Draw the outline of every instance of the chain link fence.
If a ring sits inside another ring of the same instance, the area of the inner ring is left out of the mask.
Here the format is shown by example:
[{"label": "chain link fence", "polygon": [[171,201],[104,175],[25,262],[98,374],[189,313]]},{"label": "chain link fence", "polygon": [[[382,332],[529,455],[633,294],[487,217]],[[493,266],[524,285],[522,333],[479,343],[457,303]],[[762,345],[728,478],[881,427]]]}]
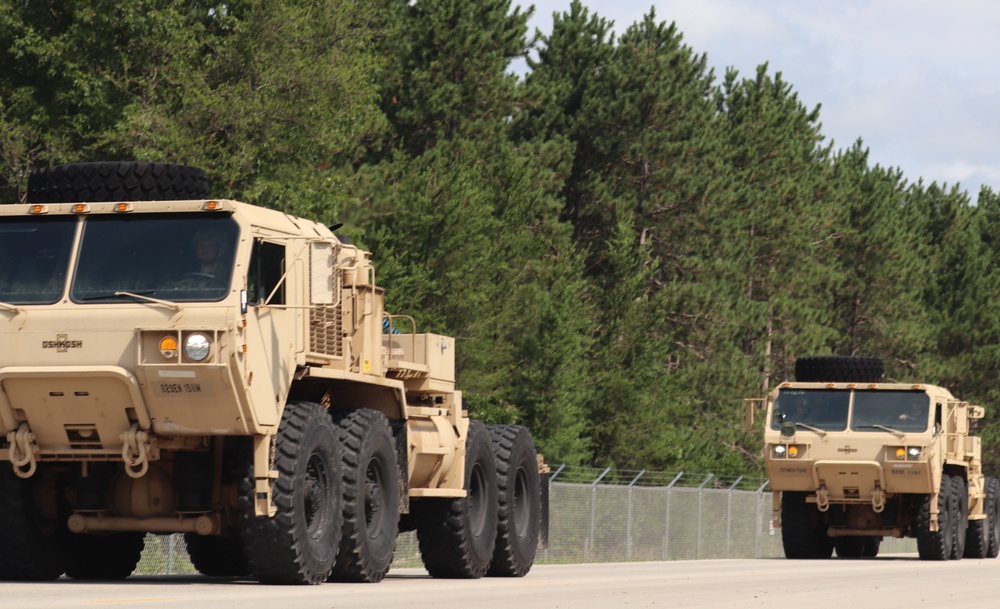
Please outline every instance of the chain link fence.
[{"label": "chain link fence", "polygon": [[[549,477],[550,492],[549,547],[540,550],[535,564],[685,560],[735,558],[767,558],[783,556],[780,531],[771,527],[772,495],[765,480],[679,472],[618,471],[560,466]],[[145,550],[135,574],[187,574],[196,572],[188,559],[182,535],[147,535]],[[399,535],[393,568],[418,567],[422,565],[415,533]],[[885,538],[879,553],[916,553],[916,540]]]}]

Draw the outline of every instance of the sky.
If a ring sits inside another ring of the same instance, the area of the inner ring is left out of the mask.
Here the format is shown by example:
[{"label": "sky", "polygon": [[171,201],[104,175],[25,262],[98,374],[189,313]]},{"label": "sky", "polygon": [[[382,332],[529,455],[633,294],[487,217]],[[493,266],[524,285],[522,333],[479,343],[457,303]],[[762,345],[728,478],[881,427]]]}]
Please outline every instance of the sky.
[{"label": "sky", "polygon": [[[736,68],[742,77],[754,77],[758,65],[767,62],[771,73],[779,72],[809,110],[820,104],[821,133],[838,149],[849,148],[859,137],[870,151],[869,164],[900,169],[908,182],[957,186],[968,192],[974,203],[982,185],[1000,190],[1000,2],[980,0],[580,0],[590,12],[614,23],[614,31],[620,34],[654,8],[658,22],[675,22],[686,44],[698,55],[704,54],[719,83],[728,67]],[[535,14],[528,26],[549,33],[555,12],[567,12],[571,0],[534,0]]]}]

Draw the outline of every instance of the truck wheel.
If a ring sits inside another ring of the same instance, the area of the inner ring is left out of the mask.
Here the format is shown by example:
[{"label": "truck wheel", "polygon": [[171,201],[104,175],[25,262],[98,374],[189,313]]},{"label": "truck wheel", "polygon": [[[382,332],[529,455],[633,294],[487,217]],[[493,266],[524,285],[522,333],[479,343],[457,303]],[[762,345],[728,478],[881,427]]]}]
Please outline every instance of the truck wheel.
[{"label": "truck wheel", "polygon": [[988,518],[977,520],[970,520],[968,524],[965,547],[963,557],[968,558],[987,558],[989,539],[989,523]]},{"label": "truck wheel", "polygon": [[249,575],[250,571],[244,551],[242,539],[238,536],[205,536],[194,533],[185,533],[184,538],[189,557],[193,565],[198,572],[206,576],[229,577],[237,577]]},{"label": "truck wheel", "polygon": [[995,478],[986,478],[986,504],[988,540],[987,558],[996,558],[1000,552],[1000,482]]},{"label": "truck wheel", "polygon": [[261,583],[280,584],[318,584],[325,581],[331,572],[341,538],[343,487],[340,465],[341,461],[337,429],[326,410],[317,403],[287,403],[283,413],[276,440],[274,463],[278,476],[273,485],[273,501],[277,509],[275,517],[256,517],[254,505],[254,482],[251,459],[240,497],[245,551],[251,571]]},{"label": "truck wheel", "polygon": [[964,554],[968,525],[968,494],[966,482],[961,476],[951,476],[951,483],[952,492],[951,505],[953,520],[954,540],[951,554],[951,558],[957,560],[962,558]]},{"label": "truck wheel", "polygon": [[536,448],[530,433],[525,427],[516,425],[492,425],[488,427],[497,464],[498,500],[498,520],[496,544],[488,576],[521,577],[528,573],[533,563],[537,550],[541,512],[541,491]]},{"label": "truck wheel", "polygon": [[806,493],[794,492],[782,492],[781,512],[782,526],[782,542],[786,559],[821,559],[831,557],[835,542],[826,535],[825,527],[820,518],[820,514],[814,505],[806,503]]},{"label": "truck wheel", "polygon": [[35,508],[33,498],[35,486],[38,482],[37,476],[29,480],[21,479],[14,474],[8,462],[0,463],[0,549],[0,580],[42,581],[58,579],[65,569],[65,537],[69,535],[60,522],[45,520]]},{"label": "truck wheel", "polygon": [[400,493],[400,485],[395,446],[388,421],[382,413],[368,408],[335,413],[334,419],[340,430],[344,484],[343,529],[338,556],[330,580],[335,581],[374,583],[382,580],[388,572],[393,556],[398,529]]},{"label": "truck wheel", "polygon": [[498,500],[497,493],[496,463],[489,435],[484,424],[478,421],[471,421],[466,441],[465,484],[468,497],[452,499],[425,498],[413,503],[413,508],[418,510],[417,534],[420,551],[425,567],[431,576],[442,578],[480,578],[486,573],[492,559],[496,541]]},{"label": "truck wheel", "polygon": [[874,558],[878,555],[882,538],[880,537],[866,537],[862,557],[869,558]]},{"label": "truck wheel", "polygon": [[843,558],[860,558],[864,556],[868,543],[868,537],[858,536],[846,536],[842,537],[836,537],[834,541],[837,556]]},{"label": "truck wheel", "polygon": [[138,564],[144,547],[145,534],[140,532],[122,532],[106,534],[73,534],[69,537],[66,575],[71,578],[82,580],[123,580],[133,572]]},{"label": "truck wheel", "polygon": [[813,356],[798,358],[795,363],[795,377],[798,382],[854,382],[871,383],[880,382],[884,376],[884,363],[880,358],[863,356]]},{"label": "truck wheel", "polygon": [[139,201],[201,199],[209,197],[209,187],[206,173],[200,169],[177,164],[142,162],[94,162],[68,164],[34,169],[28,177],[27,203]]},{"label": "truck wheel", "polygon": [[930,531],[931,503],[931,495],[925,495],[919,505],[916,522],[916,532],[918,553],[921,560],[948,560],[952,552],[954,536],[953,516],[949,510],[951,491],[951,477],[943,473],[937,500],[938,514],[938,531]]}]

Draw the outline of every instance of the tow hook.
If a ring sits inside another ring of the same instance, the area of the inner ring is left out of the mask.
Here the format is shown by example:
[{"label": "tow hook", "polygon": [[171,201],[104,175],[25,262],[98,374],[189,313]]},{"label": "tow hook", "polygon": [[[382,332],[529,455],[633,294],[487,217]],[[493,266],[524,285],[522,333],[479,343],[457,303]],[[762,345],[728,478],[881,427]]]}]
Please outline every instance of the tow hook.
[{"label": "tow hook", "polygon": [[35,442],[35,437],[29,428],[27,422],[22,422],[17,430],[7,433],[7,439],[9,446],[9,458],[15,474],[22,478],[29,478],[37,471],[37,465],[35,455],[40,449]]},{"label": "tow hook", "polygon": [[149,469],[149,454],[151,450],[147,433],[139,429],[138,423],[134,423],[130,430],[121,434],[121,438],[123,442],[122,457],[125,464],[125,473],[132,478],[141,478]]},{"label": "tow hook", "polygon": [[876,483],[873,493],[872,500],[872,508],[875,513],[880,513],[884,510],[886,499],[884,490]]},{"label": "tow hook", "polygon": [[829,492],[824,483],[816,492],[817,508],[820,512],[827,512],[830,506],[829,501]]}]

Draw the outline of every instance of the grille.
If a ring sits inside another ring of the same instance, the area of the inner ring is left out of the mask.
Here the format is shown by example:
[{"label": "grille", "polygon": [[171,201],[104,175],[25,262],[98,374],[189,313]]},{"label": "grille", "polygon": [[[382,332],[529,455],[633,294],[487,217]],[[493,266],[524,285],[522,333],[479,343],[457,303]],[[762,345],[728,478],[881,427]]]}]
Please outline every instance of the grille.
[{"label": "grille", "polygon": [[341,306],[315,306],[310,313],[310,352],[332,357],[343,357]]}]

